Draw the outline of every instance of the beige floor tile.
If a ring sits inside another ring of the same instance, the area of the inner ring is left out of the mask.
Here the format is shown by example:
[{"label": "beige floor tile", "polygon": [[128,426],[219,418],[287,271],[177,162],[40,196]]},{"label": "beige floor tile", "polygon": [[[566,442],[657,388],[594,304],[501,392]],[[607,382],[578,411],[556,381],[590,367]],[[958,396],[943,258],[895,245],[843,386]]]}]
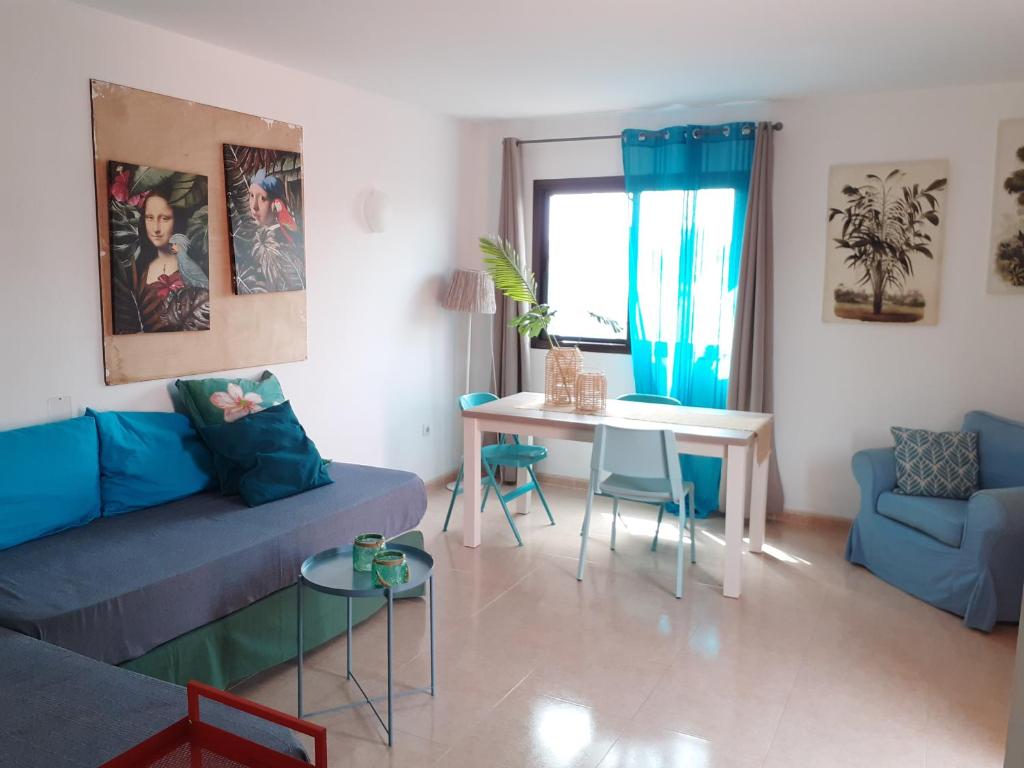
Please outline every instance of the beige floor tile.
[{"label": "beige floor tile", "polygon": [[[437,695],[400,698],[395,706],[396,748],[387,750],[380,726],[366,707],[312,718],[328,728],[332,765],[473,766],[625,766],[703,768],[994,768],[1001,767],[1017,629],[1002,626],[989,635],[965,629],[958,619],[910,597],[843,559],[845,525],[769,524],[765,553],[743,555],[743,596],[737,601],[721,597],[723,522],[719,517],[697,523],[697,564],[686,563],[685,598],[674,599],[676,521],[667,519],[657,553],[649,550],[655,511],[642,505],[625,505],[615,553],[609,550],[610,505],[597,503],[584,582],[575,580],[584,493],[548,484],[546,488],[558,525],[550,527],[539,504],[517,520],[527,546],[518,547],[493,499],[483,517],[483,545],[472,550],[461,545],[461,508],[458,504],[449,533],[440,532],[449,496],[433,491],[421,529],[436,563]],[[394,673],[397,691],[428,684],[429,676],[426,601],[413,599],[396,604]],[[358,692],[344,678],[345,640],[341,638],[308,656],[305,699],[307,711],[357,700]],[[382,612],[355,629],[355,669],[371,693],[384,691],[385,626]],[[289,712],[295,712],[295,665],[286,663],[237,687],[242,694]]]}]

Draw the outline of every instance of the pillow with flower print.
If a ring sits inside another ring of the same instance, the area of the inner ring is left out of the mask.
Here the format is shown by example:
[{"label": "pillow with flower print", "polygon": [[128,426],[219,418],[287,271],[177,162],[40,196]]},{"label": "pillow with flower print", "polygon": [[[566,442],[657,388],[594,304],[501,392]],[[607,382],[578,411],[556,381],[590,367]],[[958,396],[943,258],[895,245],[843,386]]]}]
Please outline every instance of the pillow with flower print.
[{"label": "pillow with flower print", "polygon": [[236,422],[248,415],[283,403],[286,399],[277,378],[270,371],[264,371],[257,380],[213,378],[175,381],[175,385],[185,409],[196,427]]}]

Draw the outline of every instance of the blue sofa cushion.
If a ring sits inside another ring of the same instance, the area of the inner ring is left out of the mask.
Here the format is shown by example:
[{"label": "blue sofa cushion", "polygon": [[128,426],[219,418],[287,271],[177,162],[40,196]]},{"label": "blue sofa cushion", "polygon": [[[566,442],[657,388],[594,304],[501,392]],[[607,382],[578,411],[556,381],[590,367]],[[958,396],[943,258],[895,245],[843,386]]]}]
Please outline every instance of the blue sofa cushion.
[{"label": "blue sofa cushion", "polygon": [[910,495],[960,499],[965,499],[978,489],[979,463],[977,445],[977,434],[973,432],[932,432],[927,430],[892,427],[891,431],[894,439],[897,482],[897,492]]},{"label": "blue sofa cushion", "polygon": [[303,492],[333,482],[318,451],[296,418],[289,402],[285,401],[235,422],[200,427],[201,435],[212,451],[222,493],[226,495],[240,494],[248,506],[256,506]]},{"label": "blue sofa cushion", "polygon": [[212,456],[187,417],[181,414],[164,412],[97,412],[90,409],[86,412],[96,420],[99,437],[100,477],[103,516],[112,516],[158,505],[189,496],[214,487],[216,483]]},{"label": "blue sofa cushion", "polygon": [[1024,423],[1000,417],[982,411],[973,411],[966,414],[962,429],[978,433],[978,450],[980,462],[980,487],[986,489],[1024,486]]},{"label": "blue sofa cushion", "polygon": [[903,495],[886,491],[878,497],[877,510],[880,515],[904,524],[933,538],[946,545],[959,548],[962,541],[967,512],[967,501],[962,500]]},{"label": "blue sofa cushion", "polygon": [[96,423],[90,415],[54,423],[0,432],[0,551],[49,534],[88,523],[100,515],[100,488],[99,455]]}]

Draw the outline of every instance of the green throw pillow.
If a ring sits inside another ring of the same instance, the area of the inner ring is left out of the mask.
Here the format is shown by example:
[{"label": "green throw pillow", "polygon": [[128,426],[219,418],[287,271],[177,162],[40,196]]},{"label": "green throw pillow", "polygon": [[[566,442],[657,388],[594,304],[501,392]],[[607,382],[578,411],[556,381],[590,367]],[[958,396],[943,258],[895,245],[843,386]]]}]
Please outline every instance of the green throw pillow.
[{"label": "green throw pillow", "polygon": [[186,410],[197,428],[201,427],[235,422],[251,413],[264,410],[284,402],[285,398],[278,379],[269,371],[264,371],[257,380],[215,378],[184,380],[176,380],[175,385]]}]

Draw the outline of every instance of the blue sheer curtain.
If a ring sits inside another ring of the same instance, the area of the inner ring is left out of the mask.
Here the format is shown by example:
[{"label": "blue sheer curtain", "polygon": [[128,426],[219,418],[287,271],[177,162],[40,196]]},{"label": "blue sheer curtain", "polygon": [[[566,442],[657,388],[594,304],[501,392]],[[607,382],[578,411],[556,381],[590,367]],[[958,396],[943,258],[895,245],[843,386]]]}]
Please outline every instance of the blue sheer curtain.
[{"label": "blue sheer curtain", "polygon": [[[688,406],[725,408],[742,240],[755,137],[754,123],[731,123],[712,126],[676,126],[656,131],[626,130],[622,135],[625,187],[633,202],[629,257],[629,323],[636,392],[674,396]],[[696,513],[703,517],[718,509],[721,460],[686,455],[681,459],[684,478],[696,483]]]}]

